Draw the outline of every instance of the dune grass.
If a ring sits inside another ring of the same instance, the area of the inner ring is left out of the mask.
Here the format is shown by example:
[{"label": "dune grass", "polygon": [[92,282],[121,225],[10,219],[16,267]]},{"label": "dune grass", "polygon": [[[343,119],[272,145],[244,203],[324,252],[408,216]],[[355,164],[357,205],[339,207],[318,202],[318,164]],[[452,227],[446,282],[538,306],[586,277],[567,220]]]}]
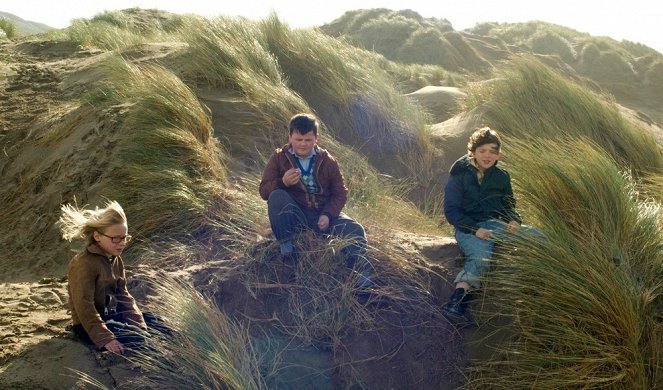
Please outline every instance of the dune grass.
[{"label": "dune grass", "polygon": [[230,319],[190,285],[182,281],[160,274],[149,281],[159,299],[151,307],[153,313],[160,317],[173,335],[162,335],[158,330],[152,332],[152,337],[149,341],[152,350],[141,353],[136,351],[130,359],[139,365],[146,374],[132,380],[135,385],[151,388],[197,388],[242,390],[247,389],[266,389],[260,372],[259,361],[251,344],[247,329]]},{"label": "dune grass", "polygon": [[281,144],[285,134],[284,127],[291,116],[296,113],[311,111],[306,103],[298,94],[287,87],[280,67],[275,57],[266,49],[263,37],[255,22],[239,18],[220,17],[211,21],[202,18],[192,19],[182,31],[182,39],[190,45],[181,67],[181,76],[186,83],[199,90],[200,94],[209,98],[208,104],[214,106],[218,119],[216,123],[220,138],[234,151],[252,155],[262,148],[270,149]]},{"label": "dune grass", "polygon": [[[358,302],[355,295],[358,290],[354,285],[358,276],[351,272],[343,272],[341,249],[348,245],[351,241],[336,238],[329,240],[317,238],[308,231],[296,236],[294,242],[298,255],[298,260],[293,269],[283,272],[283,266],[278,260],[278,246],[276,242],[256,245],[248,248],[248,267],[245,280],[247,290],[257,297],[261,289],[272,286],[276,284],[286,288],[288,312],[287,318],[280,318],[276,328],[290,338],[297,338],[306,345],[314,345],[321,348],[339,348],[343,334],[349,330],[351,326],[365,326],[374,325],[370,314],[365,306]],[[277,274],[276,280],[269,280],[271,273]],[[264,268],[271,268],[270,272],[265,272]]]},{"label": "dune grass", "polygon": [[86,102],[98,110],[113,114],[119,123],[115,134],[109,134],[110,143],[114,145],[114,157],[104,174],[105,191],[101,194],[109,198],[118,200],[125,208],[132,228],[143,238],[161,235],[162,239],[175,239],[187,236],[202,239],[210,234],[205,226],[222,217],[224,205],[225,168],[222,162],[224,153],[219,146],[217,139],[213,137],[209,111],[180,79],[170,72],[156,65],[132,65],[121,59],[107,61],[100,70],[104,75],[102,84],[85,97]]},{"label": "dune grass", "polygon": [[15,24],[11,21],[10,20],[3,17],[0,17],[0,38],[4,38],[11,39],[15,37],[16,37],[17,32]]},{"label": "dune grass", "polygon": [[663,154],[651,134],[628,123],[620,114],[614,103],[603,100],[583,86],[572,83],[536,60],[528,57],[517,57],[512,60],[508,68],[499,79],[470,90],[466,101],[469,108],[482,104],[486,105],[491,125],[507,134],[519,137],[535,136],[552,139],[568,136],[589,138],[598,144],[622,166],[632,169],[637,173],[660,170],[663,166]]},{"label": "dune grass", "polygon": [[[283,73],[288,75],[288,86],[299,94],[314,109],[337,139],[358,149],[369,157],[368,161],[384,172],[414,178],[417,184],[427,183],[426,174],[437,169],[435,165],[435,153],[426,123],[428,119],[421,107],[404,96],[396,87],[398,83],[389,73],[376,64],[374,54],[355,48],[315,30],[291,30],[273,15],[259,23],[269,49],[278,61]],[[416,162],[411,159],[412,154],[420,157]]]},{"label": "dune grass", "polygon": [[477,33],[496,37],[501,39],[510,44],[525,47],[532,37],[539,34],[552,34],[557,35],[570,42],[574,42],[581,39],[589,37],[589,34],[579,32],[570,28],[540,21],[533,21],[525,23],[483,23],[475,27]]},{"label": "dune grass", "polygon": [[501,330],[505,336],[488,347],[495,351],[492,357],[473,367],[470,385],[479,388],[524,388],[569,389],[574,388],[651,389],[660,387],[663,363],[661,321],[663,310],[663,235],[660,204],[640,194],[633,178],[621,171],[618,164],[592,141],[567,137],[557,140],[510,141],[512,153],[510,170],[515,178],[516,189],[526,201],[537,225],[547,238],[538,240],[518,235],[504,245],[518,247],[517,251],[505,251],[490,276],[485,290],[490,302],[483,308],[489,325],[507,317],[509,325]]},{"label": "dune grass", "polygon": [[174,15],[156,10],[145,10],[137,8],[132,8],[119,11],[107,11],[100,13],[89,19],[74,19],[70,25],[63,29],[47,31],[44,36],[54,40],[67,40],[83,46],[91,46],[105,50],[115,50],[120,51],[150,42],[160,42],[178,40],[178,31],[181,26],[186,24],[187,16]]},{"label": "dune grass", "polygon": [[433,65],[411,64],[404,64],[388,62],[384,68],[398,81],[399,89],[406,93],[413,92],[421,88],[432,85],[435,86],[445,86],[462,87],[466,85],[467,81],[467,77],[463,74],[450,72],[439,66]]}]

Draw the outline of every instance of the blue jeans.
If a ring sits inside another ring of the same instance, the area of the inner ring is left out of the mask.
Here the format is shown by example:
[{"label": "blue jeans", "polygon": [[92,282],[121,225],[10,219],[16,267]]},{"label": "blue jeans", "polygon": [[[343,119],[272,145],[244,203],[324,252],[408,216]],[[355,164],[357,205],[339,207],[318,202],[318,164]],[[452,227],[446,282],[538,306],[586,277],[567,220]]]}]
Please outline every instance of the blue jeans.
[{"label": "blue jeans", "polygon": [[[132,349],[142,349],[146,346],[147,340],[151,337],[148,332],[135,325],[126,323],[122,318],[121,314],[117,313],[116,314],[102,315],[102,319],[105,323],[107,328],[114,334],[117,340],[127,348]],[[163,323],[160,318],[148,312],[143,312],[143,317],[148,329],[153,329],[159,332],[165,336],[170,336],[171,332]],[[73,326],[73,332],[80,340],[87,344],[93,344],[92,340],[84,329],[82,325],[78,324]]]},{"label": "blue jeans", "polygon": [[[455,237],[457,242],[466,258],[463,270],[459,272],[455,279],[454,283],[465,282],[474,288],[480,288],[480,278],[488,271],[495,243],[494,239],[485,240],[477,237],[476,235],[462,232],[456,228]],[[507,224],[499,220],[489,220],[478,223],[479,227],[490,230],[493,238],[503,238],[508,234],[506,229]],[[535,236],[542,236],[542,234],[538,229],[525,225],[521,225],[519,232],[526,234],[532,234]]]},{"label": "blue jeans", "polygon": [[283,189],[277,189],[271,193],[268,199],[268,215],[273,233],[281,245],[281,251],[284,252],[284,246],[288,244],[292,245],[292,240],[295,234],[305,229],[310,229],[318,234],[327,234],[344,238],[352,241],[342,250],[346,257],[346,265],[352,269],[359,257],[365,257],[367,242],[363,226],[355,221],[344,213],[340,213],[337,217],[331,218],[328,229],[324,232],[319,230],[317,223],[321,214],[317,211],[303,208]]}]

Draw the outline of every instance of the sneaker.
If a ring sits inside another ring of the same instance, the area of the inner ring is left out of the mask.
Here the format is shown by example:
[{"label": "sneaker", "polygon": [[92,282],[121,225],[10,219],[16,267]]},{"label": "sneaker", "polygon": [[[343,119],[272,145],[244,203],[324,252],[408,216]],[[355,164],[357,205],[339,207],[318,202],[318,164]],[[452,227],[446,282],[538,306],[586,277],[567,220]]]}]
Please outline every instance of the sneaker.
[{"label": "sneaker", "polygon": [[291,267],[295,267],[297,264],[297,255],[293,252],[287,252],[289,253],[285,253],[281,254],[281,260],[285,266]]},{"label": "sneaker", "polygon": [[457,288],[452,295],[447,303],[441,308],[444,315],[458,325],[468,326],[472,324],[472,320],[468,310],[468,305],[472,295],[462,288]]}]

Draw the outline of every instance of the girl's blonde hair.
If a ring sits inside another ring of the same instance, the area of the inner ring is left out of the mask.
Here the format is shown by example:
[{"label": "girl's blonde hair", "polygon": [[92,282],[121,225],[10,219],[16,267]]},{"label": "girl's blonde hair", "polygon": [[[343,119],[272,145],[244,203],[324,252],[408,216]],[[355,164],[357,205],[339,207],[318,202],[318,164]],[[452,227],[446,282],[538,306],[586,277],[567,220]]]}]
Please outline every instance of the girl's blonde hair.
[{"label": "girl's blonde hair", "polygon": [[94,243],[93,232],[103,230],[115,224],[126,224],[127,220],[124,211],[118,202],[110,200],[102,210],[97,207],[93,210],[89,209],[80,209],[76,206],[68,204],[61,207],[62,214],[58,222],[64,239],[70,241],[75,238],[86,238],[90,244]]}]

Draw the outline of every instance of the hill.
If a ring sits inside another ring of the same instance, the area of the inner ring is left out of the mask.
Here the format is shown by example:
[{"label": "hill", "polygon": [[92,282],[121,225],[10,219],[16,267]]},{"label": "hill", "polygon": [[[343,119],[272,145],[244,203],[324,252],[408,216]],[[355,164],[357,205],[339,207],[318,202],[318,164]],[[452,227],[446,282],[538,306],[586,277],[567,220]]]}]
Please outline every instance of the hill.
[{"label": "hill", "polygon": [[25,20],[15,15],[8,13],[0,11],[0,19],[5,19],[12,23],[16,28],[17,33],[21,35],[33,35],[43,33],[54,28],[45,24],[31,21]]},{"label": "hill", "polygon": [[[409,11],[358,10],[321,29],[292,30],[273,15],[259,22],[227,17],[210,20],[193,15],[175,15],[157,10],[130,9],[102,14],[38,36],[0,41],[0,159],[1,243],[6,250],[0,282],[0,387],[39,388],[127,387],[132,388],[450,388],[543,387],[655,388],[662,378],[663,238],[661,206],[663,159],[659,108],[643,105],[651,78],[616,80],[583,71],[578,61],[524,47],[523,36],[489,25],[485,33],[455,32],[445,20],[425,19]],[[99,205],[106,199],[116,199],[125,207],[134,239],[123,255],[128,268],[129,286],[140,306],[162,316],[175,332],[172,340],[154,340],[160,353],[155,357],[130,355],[128,360],[90,349],[73,339],[68,330],[66,266],[76,246],[63,240],[55,224],[61,204]],[[343,242],[303,233],[294,243],[301,256],[292,273],[281,261],[257,187],[266,158],[286,140],[285,122],[295,112],[314,112],[322,121],[322,144],[339,159],[351,196],[344,210],[365,225],[370,246],[367,256],[380,284],[367,297],[355,287],[356,273],[342,265]],[[540,227],[547,239],[539,241],[516,236],[504,243],[472,307],[476,315],[474,328],[456,328],[440,312],[463,260],[441,213],[442,190],[450,163],[465,152],[467,137],[477,126],[497,127],[505,137],[505,156],[500,163],[512,173],[518,204],[526,222]],[[403,36],[403,26],[421,31],[404,52],[390,41],[379,43],[413,57],[439,43],[459,54],[444,64],[396,61],[386,54],[349,44],[354,30],[389,36],[383,20],[393,24],[394,35]],[[615,51],[621,60],[638,54],[657,62],[657,53],[634,47]],[[606,92],[618,84],[627,92],[622,97]]]},{"label": "hill", "polygon": [[536,21],[525,23],[481,23],[472,28],[457,32],[446,19],[424,18],[415,12],[408,10],[394,11],[386,9],[350,11],[331,23],[321,26],[322,30],[335,37],[341,37],[358,46],[379,53],[392,60],[405,63],[439,65],[448,70],[467,74],[482,78],[491,73],[498,64],[513,55],[531,53],[571,78],[586,80],[588,86],[598,92],[613,95],[621,104],[641,113],[646,120],[663,123],[661,83],[663,64],[663,55],[643,44],[627,41],[618,42],[606,37],[595,37],[562,26]]}]

